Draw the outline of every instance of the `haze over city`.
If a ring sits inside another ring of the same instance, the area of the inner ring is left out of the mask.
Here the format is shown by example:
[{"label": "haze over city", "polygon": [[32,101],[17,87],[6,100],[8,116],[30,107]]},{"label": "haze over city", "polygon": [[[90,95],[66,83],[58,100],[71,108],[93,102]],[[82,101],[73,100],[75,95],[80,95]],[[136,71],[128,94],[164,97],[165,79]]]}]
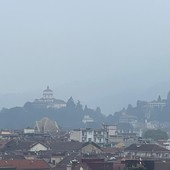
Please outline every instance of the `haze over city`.
[{"label": "haze over city", "polygon": [[83,105],[87,105],[93,108],[99,106],[104,114],[110,114],[125,107],[130,103],[135,105],[138,99],[144,100],[151,100],[160,95],[165,98],[167,93],[170,89],[170,82],[169,75],[170,69],[169,65],[170,59],[170,25],[169,21],[170,13],[169,9],[170,1],[166,0],[162,1],[158,0],[152,1],[138,1],[134,0],[126,1],[105,1],[98,0],[88,1],[80,1],[76,0],[68,1],[57,1],[53,0],[49,1],[40,0],[34,1],[9,1],[0,1],[0,59],[0,75],[1,79],[0,88],[0,108],[5,107],[13,107],[17,105],[23,105],[26,101],[41,97],[42,90],[48,85],[54,90],[55,97],[67,100],[71,95],[76,101],[80,100]]}]

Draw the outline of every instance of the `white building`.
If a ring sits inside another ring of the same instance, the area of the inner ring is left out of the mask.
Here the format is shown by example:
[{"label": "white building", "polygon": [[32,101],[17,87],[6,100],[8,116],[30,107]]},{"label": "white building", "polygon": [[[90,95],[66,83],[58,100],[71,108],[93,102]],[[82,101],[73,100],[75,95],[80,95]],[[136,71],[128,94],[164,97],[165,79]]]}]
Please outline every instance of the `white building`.
[{"label": "white building", "polygon": [[85,142],[95,142],[94,139],[94,130],[89,128],[88,128],[82,131],[82,141]]},{"label": "white building", "polygon": [[35,129],[30,128],[26,128],[25,130],[24,128],[24,134],[34,134],[35,133]]},{"label": "white building", "polygon": [[72,140],[82,142],[94,142],[100,144],[105,143],[106,133],[103,129],[98,130],[90,129],[92,128],[87,128],[85,129],[76,129],[71,131],[70,134],[70,140]]},{"label": "white building", "polygon": [[94,142],[98,144],[104,144],[108,143],[110,139],[111,139],[117,135],[116,130],[116,126],[110,126],[112,125],[108,126],[107,124],[107,128],[97,129],[98,130],[89,128],[83,129],[76,129],[71,131],[70,134],[70,140],[82,142]]},{"label": "white building", "polygon": [[43,96],[44,102],[50,102],[48,103],[53,102],[53,98],[54,100],[53,96],[53,92],[49,87],[49,86],[46,87],[48,88],[43,91]]},{"label": "white building", "polygon": [[70,134],[70,140],[73,141],[77,141],[82,142],[82,130],[80,129],[75,129],[71,131]]},{"label": "white building", "polygon": [[53,108],[55,108],[60,109],[58,108],[66,107],[66,102],[62,100],[58,99],[55,99],[53,93],[53,92],[49,87],[48,85],[47,88],[44,90],[43,91],[42,98],[38,99],[35,99],[33,103],[35,106],[40,107]]},{"label": "white building", "polygon": [[88,115],[84,115],[83,119],[82,120],[83,123],[86,124],[84,123],[94,122],[94,119],[92,118]]}]

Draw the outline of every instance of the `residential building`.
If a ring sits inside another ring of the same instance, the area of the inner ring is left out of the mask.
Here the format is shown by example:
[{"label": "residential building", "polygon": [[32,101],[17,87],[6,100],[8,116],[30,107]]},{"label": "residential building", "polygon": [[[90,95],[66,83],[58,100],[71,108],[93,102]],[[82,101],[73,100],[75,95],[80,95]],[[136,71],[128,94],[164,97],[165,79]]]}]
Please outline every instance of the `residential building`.
[{"label": "residential building", "polygon": [[99,129],[86,128],[84,129],[76,129],[71,131],[70,134],[70,140],[82,142],[90,142],[88,141],[94,142],[100,145],[103,145],[108,143],[112,143],[113,141],[114,140],[119,140],[120,138],[120,136],[119,135],[119,139],[117,137],[117,126],[113,125],[103,125],[103,128]]},{"label": "residential building", "polygon": [[107,133],[108,132],[103,129],[95,129],[87,128],[85,129],[75,129],[70,132],[70,140],[82,142],[94,142],[98,144],[102,144],[106,143]]},{"label": "residential building", "polygon": [[50,170],[50,166],[45,161],[41,160],[25,160],[21,159],[23,160],[0,160],[0,167],[7,168],[12,168],[16,170]]},{"label": "residential building", "polygon": [[124,150],[125,156],[127,156],[131,158],[151,158],[160,159],[164,158],[165,159],[169,159],[170,157],[170,151],[156,144],[133,144],[131,145]]},{"label": "residential building", "polygon": [[70,132],[70,140],[73,141],[77,141],[82,142],[82,129],[75,129],[71,131]]}]

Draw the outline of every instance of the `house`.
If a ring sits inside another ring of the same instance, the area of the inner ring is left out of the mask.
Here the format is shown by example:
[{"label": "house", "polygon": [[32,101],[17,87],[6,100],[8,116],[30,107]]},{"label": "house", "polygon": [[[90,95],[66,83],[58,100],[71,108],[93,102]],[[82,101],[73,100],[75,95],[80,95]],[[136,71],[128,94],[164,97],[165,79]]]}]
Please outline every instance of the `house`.
[{"label": "house", "polygon": [[119,162],[113,162],[105,161],[105,159],[101,158],[85,158],[79,159],[75,158],[73,159],[68,163],[70,164],[64,165],[58,165],[52,170],[124,170],[125,165],[123,163]]},{"label": "house", "polygon": [[42,143],[36,142],[38,143],[33,143],[35,144],[31,145],[28,151],[35,152],[41,151],[45,151],[49,149],[50,148],[46,145]]},{"label": "house", "polygon": [[[92,142],[82,143],[80,143],[80,145],[77,143],[79,142],[70,142],[70,144],[63,142],[63,147],[61,148],[60,151],[61,152],[61,156],[56,157],[58,161],[60,158],[60,162],[56,162],[56,161],[53,156],[53,164],[58,163],[56,165],[58,169],[66,169],[66,167],[72,166],[73,161],[75,164],[75,160],[77,160],[77,163],[80,163],[82,158],[93,158],[100,157],[103,152],[100,147],[96,144]],[[68,149],[67,153],[64,148],[69,148],[67,147],[70,146],[70,149]],[[63,152],[64,153],[65,151],[65,155],[62,155]],[[77,146],[76,147],[76,143],[78,144]],[[63,150],[61,150],[61,149],[63,148]]]},{"label": "house", "polygon": [[103,152],[101,148],[100,149],[100,145],[99,147],[96,143],[92,142],[86,142],[88,143],[84,143],[81,148],[81,153],[84,154],[99,154]]},{"label": "house", "polygon": [[160,160],[146,159],[132,159],[128,160],[125,160],[125,166],[126,168],[130,168],[132,167],[137,169],[138,166],[143,167],[148,170],[169,170],[170,168],[170,160],[166,160],[166,162],[164,159]]},{"label": "house", "polygon": [[52,153],[51,157],[50,162],[52,165],[55,165],[61,162],[65,156],[65,154],[63,153],[58,153],[58,154],[56,153]]},{"label": "house", "polygon": [[133,144],[129,146],[130,147],[125,148],[124,153],[125,151],[125,156],[127,156],[133,158],[154,158],[158,159],[165,158],[167,159],[170,158],[170,151],[156,144]]},{"label": "house", "polygon": [[0,160],[0,167],[6,168],[10,168],[10,169],[12,168],[18,170],[50,170],[50,167],[49,166],[45,161],[41,160]]},{"label": "house", "polygon": [[154,161],[154,170],[169,170],[170,168],[170,161],[167,161],[163,160],[161,161]]},{"label": "house", "polygon": [[82,159],[82,163],[86,166],[86,169],[93,170],[113,170],[113,162],[107,162],[103,159]]},{"label": "house", "polygon": [[82,145],[82,143],[76,141],[64,142],[56,142],[54,141],[49,144],[50,146],[50,148],[53,152],[58,153],[70,153],[79,151]]},{"label": "house", "polygon": [[71,131],[70,132],[70,141],[77,141],[82,142],[82,129],[75,129]]},{"label": "house", "polygon": [[33,160],[38,159],[38,157],[42,151],[49,151],[49,146],[46,145],[46,144],[39,142],[29,141],[25,141],[11,140],[13,141],[9,141],[1,150],[1,159],[22,159]]},{"label": "house", "polygon": [[120,162],[110,162],[106,161],[103,159],[98,158],[95,158],[91,159],[81,159],[80,162],[77,162],[75,159],[75,164],[72,164],[72,170],[74,166],[75,170],[124,170],[124,166],[125,168],[124,164],[123,164]]},{"label": "house", "polygon": [[105,143],[106,143],[107,132],[103,129],[98,129],[87,128],[83,129],[75,129],[70,132],[70,140],[72,141],[87,142],[92,141],[90,142],[95,142],[95,143],[103,145]]},{"label": "house", "polygon": [[122,148],[118,148],[114,147],[110,148],[112,147],[105,147],[101,148],[103,152],[104,153],[111,156],[110,157],[109,159],[113,159],[121,157],[122,154],[124,149]]},{"label": "house", "polygon": [[97,129],[90,128],[80,129],[75,129],[70,132],[70,140],[82,142],[94,142],[101,146],[102,146],[115,139],[116,139],[117,135],[117,129],[115,125],[103,125],[103,128]]},{"label": "house", "polygon": [[28,151],[33,152],[48,150],[49,148],[46,144],[39,142],[24,140],[12,140],[8,142],[7,142],[1,150],[1,151],[5,152],[3,151],[7,152],[16,151],[24,151],[22,152]]}]

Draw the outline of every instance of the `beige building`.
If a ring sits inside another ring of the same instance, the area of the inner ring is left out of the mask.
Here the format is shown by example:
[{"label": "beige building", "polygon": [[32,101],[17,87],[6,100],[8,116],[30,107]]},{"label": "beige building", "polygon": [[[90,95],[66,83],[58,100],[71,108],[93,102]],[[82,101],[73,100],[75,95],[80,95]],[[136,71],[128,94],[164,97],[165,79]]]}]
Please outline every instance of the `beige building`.
[{"label": "beige building", "polygon": [[82,142],[82,130],[80,129],[75,129],[71,131],[70,134],[70,140],[73,141],[77,141]]},{"label": "beige building", "polygon": [[99,154],[103,152],[100,147],[96,144],[92,142],[88,142],[84,144],[81,149],[81,153],[84,154]]}]

